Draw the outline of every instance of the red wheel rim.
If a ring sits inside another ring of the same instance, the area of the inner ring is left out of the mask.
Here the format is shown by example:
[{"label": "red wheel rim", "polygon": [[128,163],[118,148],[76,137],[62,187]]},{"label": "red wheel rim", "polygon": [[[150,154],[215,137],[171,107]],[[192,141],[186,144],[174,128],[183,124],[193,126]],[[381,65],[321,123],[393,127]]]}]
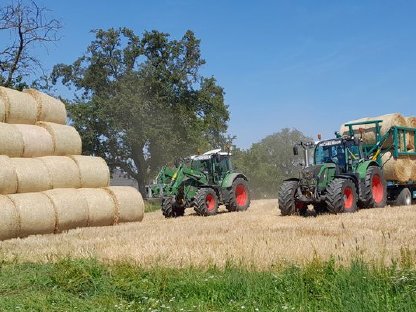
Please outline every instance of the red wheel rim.
[{"label": "red wheel rim", "polygon": [[216,202],[214,196],[212,194],[208,194],[206,197],[205,202],[206,200],[206,204],[208,211],[212,211],[216,208],[215,207]]},{"label": "red wheel rim", "polygon": [[372,194],[373,198],[376,203],[380,203],[383,199],[384,195],[384,190],[382,181],[379,175],[374,175],[372,179]]},{"label": "red wheel rim", "polygon": [[240,185],[237,185],[235,193],[236,198],[236,202],[238,206],[242,206],[246,205],[248,198],[248,194],[246,189],[244,185],[242,184],[238,184]]},{"label": "red wheel rim", "polygon": [[344,190],[344,205],[346,209],[348,209],[352,207],[354,198],[353,192],[351,187],[346,187]]}]

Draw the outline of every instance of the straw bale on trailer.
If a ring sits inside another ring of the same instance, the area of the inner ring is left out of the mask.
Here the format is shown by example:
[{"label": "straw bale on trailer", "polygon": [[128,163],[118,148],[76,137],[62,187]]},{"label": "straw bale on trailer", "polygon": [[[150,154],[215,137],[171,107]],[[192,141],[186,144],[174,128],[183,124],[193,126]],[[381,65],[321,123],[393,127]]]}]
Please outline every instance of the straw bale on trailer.
[{"label": "straw bale on trailer", "polygon": [[52,137],[46,129],[33,125],[16,124],[15,126],[20,133],[23,139],[23,145],[24,147],[22,157],[36,157],[49,155],[53,154],[54,148]]},{"label": "straw bale on trailer", "polygon": [[80,173],[77,165],[70,157],[60,156],[45,156],[38,158],[43,162],[47,169],[51,180],[51,184],[52,188],[79,188],[81,184],[80,179]]},{"label": "straw bale on trailer", "polygon": [[5,102],[5,116],[4,121],[8,123],[17,124],[33,124],[37,121],[38,106],[36,101],[31,95],[11,89],[3,87],[0,87],[0,97],[2,98],[2,102]]},{"label": "straw bale on trailer", "polygon": [[[413,149],[415,148],[414,139],[414,132],[409,131],[409,135],[407,139],[408,141],[407,148],[409,149]],[[406,119],[407,123],[407,127],[412,128],[416,128],[416,117],[407,117]]]},{"label": "straw bale on trailer", "polygon": [[383,164],[384,176],[387,180],[391,180],[401,182],[406,182],[411,179],[414,165],[414,162],[408,156],[397,158],[399,159],[394,159],[391,152],[387,152],[383,155],[382,160]]},{"label": "straw bale on trailer", "polygon": [[56,123],[61,124],[65,124],[67,115],[66,109],[64,104],[58,99],[52,97],[46,94],[33,89],[26,89],[22,91],[32,96],[35,100],[37,104],[37,121],[43,121]]},{"label": "straw bale on trailer", "polygon": [[54,233],[56,220],[54,208],[48,197],[41,193],[27,193],[23,194],[12,194],[7,196],[15,205],[19,218],[19,230],[18,237],[23,237],[34,234],[43,234]]},{"label": "straw bale on trailer", "polygon": [[142,221],[144,214],[144,202],[141,195],[138,190],[132,187],[124,186],[111,186],[104,189],[111,195],[115,202],[117,211],[116,216],[117,223],[126,222],[131,222]]},{"label": "straw bale on trailer", "polygon": [[82,188],[78,190],[82,195],[86,201],[88,205],[88,214],[89,226],[104,226],[113,225],[116,221],[116,205],[114,200],[108,192],[103,189],[91,188]]},{"label": "straw bale on trailer", "polygon": [[19,217],[13,201],[6,196],[0,194],[0,240],[4,240],[17,237],[19,232]]},{"label": "straw bale on trailer", "polygon": [[79,134],[74,127],[54,123],[46,122],[38,122],[37,125],[44,128],[49,132],[52,137],[54,147],[54,151],[53,155],[59,156],[72,155],[80,155],[82,151],[82,143],[81,138]]},{"label": "straw bale on trailer", "polygon": [[9,157],[4,155],[0,155],[0,194],[9,194],[16,193],[17,189],[17,177],[15,169],[11,162],[10,158]]},{"label": "straw bale on trailer", "polygon": [[[389,129],[393,126],[407,126],[407,121],[400,113],[394,113],[376,117],[367,117],[347,122],[348,123],[352,123],[368,121],[375,120],[383,120],[380,124],[381,128],[381,135],[386,134]],[[362,137],[365,143],[370,144],[376,144],[376,139],[375,124],[370,124],[366,125],[353,126],[355,136],[361,137],[361,133],[359,131],[360,127],[363,130]],[[346,127],[344,122],[340,128],[340,135],[349,135],[348,127]],[[391,140],[387,140],[386,145],[393,143]]]},{"label": "straw bale on trailer", "polygon": [[79,227],[86,227],[88,224],[88,206],[87,202],[82,194],[75,189],[54,189],[43,192],[43,194],[47,195],[52,202],[56,215],[56,225],[55,232],[60,232],[71,229]]},{"label": "straw bale on trailer", "polygon": [[11,165],[15,168],[17,177],[17,193],[39,192],[51,189],[52,183],[48,170],[44,163],[40,159],[34,158],[11,158]]},{"label": "straw bale on trailer", "polygon": [[109,169],[104,159],[100,157],[87,156],[75,155],[69,156],[74,160],[78,167],[80,172],[81,186],[83,188],[90,188],[105,187],[109,185],[110,181],[110,174]]},{"label": "straw bale on trailer", "polygon": [[23,139],[21,134],[18,130],[15,125],[4,123],[0,123],[0,155],[6,155],[12,157],[22,157],[24,149],[24,144]]}]

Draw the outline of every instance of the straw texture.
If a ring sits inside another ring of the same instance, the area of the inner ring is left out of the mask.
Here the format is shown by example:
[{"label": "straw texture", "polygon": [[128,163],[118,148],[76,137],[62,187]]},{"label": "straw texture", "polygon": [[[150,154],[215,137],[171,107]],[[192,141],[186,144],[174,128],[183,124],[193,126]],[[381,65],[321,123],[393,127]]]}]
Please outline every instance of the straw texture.
[{"label": "straw texture", "polygon": [[67,114],[65,106],[61,101],[50,96],[46,94],[33,89],[26,89],[22,91],[32,96],[35,100],[37,104],[38,111],[37,112],[37,121],[43,121],[56,123],[61,124],[65,124],[66,120]]},{"label": "straw texture", "polygon": [[5,106],[6,110],[5,119],[4,119],[7,123],[18,124],[34,124],[37,119],[37,115],[38,111],[37,104],[34,98],[28,94],[4,87],[0,87],[0,91],[2,99],[6,99],[6,104]]},{"label": "straw texture", "polygon": [[15,169],[12,164],[10,159],[8,156],[0,155],[0,194],[9,194],[16,193],[17,189],[17,177]]},{"label": "straw texture", "polygon": [[38,122],[37,125],[44,128],[49,132],[52,137],[53,142],[54,146],[54,151],[53,155],[59,156],[72,155],[80,155],[82,151],[82,143],[81,138],[79,134],[76,129],[70,126],[47,122]]},{"label": "straw texture", "polygon": [[89,226],[104,226],[113,225],[116,220],[116,205],[112,197],[108,192],[103,189],[91,188],[82,188],[78,190],[82,195],[86,201],[88,205],[88,214]]},{"label": "straw texture", "polygon": [[17,211],[13,202],[7,196],[1,195],[0,196],[0,240],[10,239],[18,236],[19,228],[19,217]]},{"label": "straw texture", "polygon": [[[409,132],[409,135],[407,139],[408,141],[407,148],[410,149],[415,149],[414,132]],[[407,127],[412,128],[416,128],[416,117],[406,117]]]},{"label": "straw texture", "polygon": [[140,193],[135,188],[126,186],[113,186],[105,188],[112,197],[116,204],[117,213],[116,214],[116,219],[118,223],[125,222],[131,222],[142,221],[144,214],[144,202]]},{"label": "straw texture", "polygon": [[16,125],[13,125],[4,123],[0,123],[0,155],[6,155],[12,157],[22,157],[24,150],[24,144],[22,136],[20,132],[16,127]]},{"label": "straw texture", "polygon": [[49,155],[53,154],[54,146],[52,138],[48,131],[44,128],[33,125],[16,124],[15,126],[20,133],[23,139],[23,143],[24,147],[22,157],[37,157],[42,156]]},{"label": "straw texture", "polygon": [[75,189],[54,189],[43,192],[43,194],[47,195],[52,202],[55,210],[56,216],[56,225],[55,232],[60,232],[79,227],[84,227],[88,225],[88,205],[82,194]]},{"label": "straw texture", "polygon": [[54,233],[55,227],[55,212],[52,204],[48,197],[41,193],[27,193],[25,194],[16,194],[8,195],[9,199],[13,201],[19,216],[20,229],[17,236],[22,237],[34,234],[41,234]]},{"label": "straw texture", "polygon": [[52,182],[47,168],[43,162],[39,159],[35,158],[11,158],[11,165],[15,168],[17,177],[17,192],[19,193],[38,192],[47,190],[52,188]]},{"label": "straw texture", "polygon": [[406,182],[410,180],[413,172],[414,162],[408,157],[403,157],[396,159],[393,158],[391,153],[387,152],[382,156],[384,175],[387,180],[391,180],[401,182]]},{"label": "straw texture", "polygon": [[0,90],[0,122],[5,122],[6,115],[7,109],[7,96],[6,98]]},{"label": "straw texture", "polygon": [[86,156],[76,155],[72,155],[71,158],[75,161],[78,166],[80,174],[82,188],[90,188],[105,187],[109,185],[110,181],[110,174],[109,169],[104,159],[100,157]]},{"label": "straw texture", "polygon": [[80,175],[79,170],[77,165],[70,157],[60,156],[46,156],[39,158],[43,163],[46,167],[49,175],[51,179],[51,188],[80,188]]}]

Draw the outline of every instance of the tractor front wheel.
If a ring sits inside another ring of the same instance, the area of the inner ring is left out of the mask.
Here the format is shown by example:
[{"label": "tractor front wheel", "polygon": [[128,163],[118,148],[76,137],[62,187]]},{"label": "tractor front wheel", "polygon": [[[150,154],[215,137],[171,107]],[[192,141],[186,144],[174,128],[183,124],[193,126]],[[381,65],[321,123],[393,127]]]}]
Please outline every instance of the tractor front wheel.
[{"label": "tractor front wheel", "polygon": [[307,210],[307,206],[305,203],[298,201],[295,197],[298,186],[298,181],[284,181],[280,188],[278,195],[278,203],[280,211],[282,216],[295,215],[293,214],[305,215]]},{"label": "tractor front wheel", "polygon": [[247,181],[242,178],[238,178],[234,180],[234,181],[228,195],[229,201],[226,206],[228,211],[243,211],[247,210],[250,204],[250,195]]},{"label": "tractor front wheel", "polygon": [[332,181],[329,185],[327,190],[326,203],[328,210],[333,213],[349,213],[356,212],[358,208],[357,205],[358,196],[356,190],[356,186],[351,180],[347,179],[337,178]]},{"label": "tractor front wheel", "polygon": [[172,218],[182,216],[184,215],[185,208],[178,205],[173,198],[167,197],[169,198],[164,198],[162,201],[162,212],[166,219],[167,218]]},{"label": "tractor front wheel", "polygon": [[194,203],[194,208],[197,214],[203,216],[209,216],[217,214],[218,210],[219,203],[217,194],[216,193],[212,188],[201,188],[197,193],[195,196]]},{"label": "tractor front wheel", "polygon": [[387,200],[387,184],[382,171],[379,167],[375,166],[369,166],[366,175],[365,180],[360,190],[360,198],[359,203],[360,207],[365,208],[381,208],[385,207]]}]

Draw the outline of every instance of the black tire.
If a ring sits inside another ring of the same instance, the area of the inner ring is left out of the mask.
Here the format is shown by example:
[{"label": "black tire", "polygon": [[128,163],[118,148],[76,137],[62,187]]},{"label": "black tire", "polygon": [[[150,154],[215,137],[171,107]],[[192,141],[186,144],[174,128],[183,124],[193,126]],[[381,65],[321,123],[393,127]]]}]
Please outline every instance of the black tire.
[{"label": "black tire", "polygon": [[296,200],[295,196],[298,186],[298,181],[284,181],[280,188],[278,195],[278,202],[280,211],[282,216],[295,215],[305,215],[307,210],[307,206],[306,204]]},{"label": "black tire", "polygon": [[358,197],[355,184],[349,179],[336,178],[328,185],[326,198],[325,202],[329,211],[333,213],[349,213],[356,212],[358,209],[357,205]]},{"label": "black tire", "polygon": [[178,205],[176,203],[174,199],[169,197],[170,198],[164,198],[162,201],[162,212],[165,217],[166,218],[170,218],[179,217],[184,215],[185,208]]},{"label": "black tire", "polygon": [[203,216],[209,216],[217,214],[218,210],[219,200],[218,202],[218,197],[215,191],[211,188],[201,188],[197,193],[195,196],[194,203],[194,208],[197,214]]},{"label": "black tire", "polygon": [[375,166],[368,167],[364,183],[361,186],[360,191],[360,195],[359,204],[360,208],[382,208],[386,206],[387,200],[387,184],[382,171],[379,167]]},{"label": "black tire", "polygon": [[173,208],[173,199],[169,197],[170,198],[163,198],[162,201],[161,208],[162,212],[166,219],[167,218],[171,218],[175,217],[175,214]]},{"label": "black tire", "polygon": [[232,187],[228,191],[228,196],[229,200],[225,208],[229,211],[243,211],[247,210],[250,205],[250,194],[248,184],[246,180],[242,178],[236,178],[233,182]]},{"label": "black tire", "polygon": [[394,202],[394,205],[397,206],[408,206],[412,204],[412,195],[409,189],[407,188],[403,188],[399,194]]}]

